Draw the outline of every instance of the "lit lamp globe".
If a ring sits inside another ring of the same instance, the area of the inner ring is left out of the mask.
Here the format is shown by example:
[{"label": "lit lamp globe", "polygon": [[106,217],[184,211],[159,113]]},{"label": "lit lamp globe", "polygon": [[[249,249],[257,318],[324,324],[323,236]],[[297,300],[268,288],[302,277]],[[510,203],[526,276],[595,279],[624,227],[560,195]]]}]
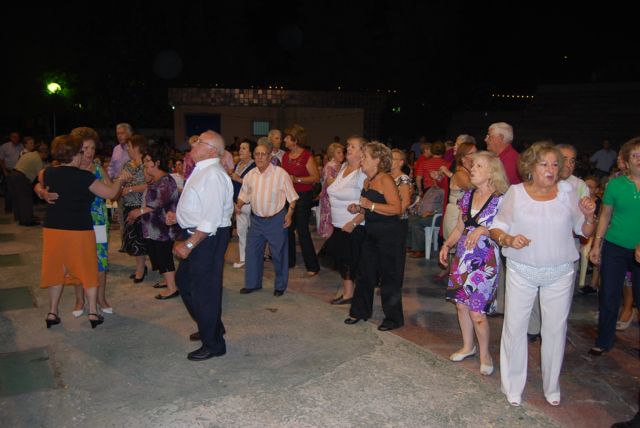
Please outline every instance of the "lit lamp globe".
[{"label": "lit lamp globe", "polygon": [[52,82],[47,84],[47,89],[48,93],[53,94],[55,94],[61,91],[62,88],[61,87],[58,83],[54,82]]}]

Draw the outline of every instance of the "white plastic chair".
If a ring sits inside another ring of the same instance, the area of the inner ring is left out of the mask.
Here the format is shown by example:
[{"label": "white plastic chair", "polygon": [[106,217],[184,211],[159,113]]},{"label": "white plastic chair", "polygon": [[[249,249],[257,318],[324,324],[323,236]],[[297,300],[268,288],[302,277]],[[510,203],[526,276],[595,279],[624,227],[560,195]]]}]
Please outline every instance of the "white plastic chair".
[{"label": "white plastic chair", "polygon": [[316,233],[319,229],[320,221],[320,209],[319,204],[318,206],[314,206],[311,208],[311,212],[312,211],[316,221]]},{"label": "white plastic chair", "polygon": [[442,213],[437,213],[433,215],[431,226],[427,226],[424,228],[425,236],[425,259],[430,259],[431,253],[431,247],[436,254],[438,250],[438,238],[442,217]]}]

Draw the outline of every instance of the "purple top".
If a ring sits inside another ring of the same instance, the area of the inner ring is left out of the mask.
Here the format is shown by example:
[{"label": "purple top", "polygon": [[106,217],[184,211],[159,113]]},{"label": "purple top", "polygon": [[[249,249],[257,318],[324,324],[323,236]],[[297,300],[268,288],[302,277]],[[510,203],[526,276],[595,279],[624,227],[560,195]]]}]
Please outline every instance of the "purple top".
[{"label": "purple top", "polygon": [[119,144],[114,147],[111,158],[108,168],[107,173],[112,180],[116,178],[124,166],[130,159],[126,148],[126,144]]},{"label": "purple top", "polygon": [[166,226],[165,221],[166,213],[170,211],[176,212],[179,194],[176,182],[170,175],[167,175],[150,184],[145,192],[144,205],[147,209],[152,207],[153,211],[140,216],[143,237],[157,241],[163,241],[174,240],[178,233],[179,229],[177,225],[171,226]]}]

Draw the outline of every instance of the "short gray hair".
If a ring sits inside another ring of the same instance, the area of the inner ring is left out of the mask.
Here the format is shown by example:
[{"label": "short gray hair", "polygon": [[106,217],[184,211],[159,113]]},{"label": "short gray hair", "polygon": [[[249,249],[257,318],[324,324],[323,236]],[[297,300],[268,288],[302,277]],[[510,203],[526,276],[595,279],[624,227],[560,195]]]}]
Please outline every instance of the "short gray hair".
[{"label": "short gray hair", "polygon": [[122,128],[126,129],[129,134],[133,134],[133,130],[132,126],[128,123],[120,123],[116,125],[116,130]]},{"label": "short gray hair", "polygon": [[573,145],[569,144],[564,144],[564,143],[562,144],[557,144],[556,147],[557,148],[561,150],[564,149],[571,150],[577,157],[577,151],[575,147]]},{"label": "short gray hair", "polygon": [[218,157],[222,156],[223,152],[224,152],[225,148],[224,140],[222,136],[216,132],[212,130],[208,130],[200,135],[208,134],[206,138],[212,147],[216,149]]},{"label": "short gray hair", "polygon": [[499,122],[489,125],[489,132],[494,130],[496,134],[502,135],[505,143],[511,143],[514,137],[513,130],[512,126],[505,122]]},{"label": "short gray hair", "polygon": [[281,131],[278,129],[270,129],[268,133],[268,137],[269,139],[275,134],[282,135]]},{"label": "short gray hair", "polygon": [[269,138],[267,137],[260,137],[257,142],[257,146],[264,146],[267,150],[267,152],[270,156],[273,150],[273,145]]}]

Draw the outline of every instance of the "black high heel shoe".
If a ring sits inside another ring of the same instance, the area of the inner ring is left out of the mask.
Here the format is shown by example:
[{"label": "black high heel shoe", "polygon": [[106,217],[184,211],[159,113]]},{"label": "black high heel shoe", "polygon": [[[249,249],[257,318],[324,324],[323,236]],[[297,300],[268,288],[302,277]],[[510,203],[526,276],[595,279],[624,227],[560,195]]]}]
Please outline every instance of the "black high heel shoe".
[{"label": "black high heel shoe", "polygon": [[[45,318],[47,328],[49,329],[52,325],[55,325],[60,324],[61,320],[59,316],[56,314],[52,313],[48,313],[47,316],[46,320]],[[52,315],[56,318],[52,319],[48,319],[49,315]]]},{"label": "black high heel shoe", "polygon": [[99,319],[95,320],[89,319],[92,329],[95,329],[96,327],[104,322],[104,317],[98,314],[93,313],[89,313],[88,316],[95,316]]},{"label": "black high heel shoe", "polygon": [[367,318],[348,318],[344,320],[344,323],[348,325],[352,325],[357,323],[361,320],[366,322],[367,320]]},{"label": "black high heel shoe", "polygon": [[146,266],[144,267],[143,276],[140,278],[136,278],[135,276],[135,272],[133,275],[133,282],[135,283],[139,283],[143,282],[146,276],[147,272],[147,268]]}]

